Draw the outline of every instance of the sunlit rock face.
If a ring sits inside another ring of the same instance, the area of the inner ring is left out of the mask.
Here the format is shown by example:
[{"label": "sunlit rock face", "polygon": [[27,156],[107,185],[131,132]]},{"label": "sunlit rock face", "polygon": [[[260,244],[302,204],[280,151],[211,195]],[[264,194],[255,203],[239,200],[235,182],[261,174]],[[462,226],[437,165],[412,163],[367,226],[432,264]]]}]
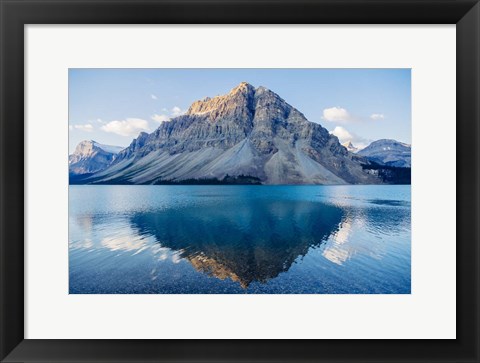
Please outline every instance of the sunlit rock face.
[{"label": "sunlit rock face", "polygon": [[122,150],[122,148],[114,146],[100,144],[92,140],[85,140],[78,144],[73,154],[69,155],[69,173],[78,175],[98,172],[104,169],[112,163],[116,154]]},{"label": "sunlit rock face", "polygon": [[351,141],[349,141],[342,144],[349,152],[356,153],[360,150],[359,149],[353,145]]},{"label": "sunlit rock face", "polygon": [[154,212],[138,213],[132,216],[130,221],[132,228],[140,235],[154,235],[159,245],[178,252],[181,258],[187,259],[195,269],[203,273],[223,280],[228,279],[237,282],[245,289],[254,282],[264,283],[276,277],[281,273],[289,270],[296,260],[306,255],[310,248],[320,247],[331,235],[337,233],[346,213],[340,208],[322,203],[290,200],[292,201],[245,203],[232,206],[227,203],[211,203],[207,206],[183,208],[168,213]]},{"label": "sunlit rock face", "polygon": [[130,146],[118,154],[111,166],[89,181],[95,183],[112,183],[153,184],[186,180],[216,179],[221,180],[227,176],[248,176],[256,178],[264,184],[369,184],[380,183],[379,179],[363,170],[360,157],[356,157],[339,144],[338,139],[317,123],[309,122],[303,114],[290,105],[278,95],[265,87],[256,88],[244,81],[227,94],[194,102],[185,114],[163,123],[151,134],[142,133]]}]

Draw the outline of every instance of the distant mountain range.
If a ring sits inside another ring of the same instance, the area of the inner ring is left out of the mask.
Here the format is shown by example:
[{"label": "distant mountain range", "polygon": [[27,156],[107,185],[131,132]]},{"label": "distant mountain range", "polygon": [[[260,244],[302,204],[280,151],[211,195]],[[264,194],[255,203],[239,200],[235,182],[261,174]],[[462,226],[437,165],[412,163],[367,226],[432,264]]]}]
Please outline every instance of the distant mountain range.
[{"label": "distant mountain range", "polygon": [[120,147],[100,144],[92,140],[86,140],[79,143],[76,147],[74,153],[69,156],[69,170],[70,174],[91,174],[106,169],[114,160],[115,155],[119,153],[124,148]]},{"label": "distant mountain range", "polygon": [[395,140],[382,139],[372,142],[369,146],[357,152],[358,154],[366,157],[370,160],[379,163],[379,164],[397,167],[404,167],[411,168],[411,145],[399,142]]},{"label": "distant mountain range", "polygon": [[375,142],[355,155],[356,148],[351,144],[344,146],[321,125],[308,121],[303,114],[290,105],[275,93],[264,87],[256,88],[244,81],[225,95],[194,102],[185,114],[163,123],[151,135],[143,132],[124,149],[99,144],[93,141],[82,141],[69,159],[71,183],[88,184],[256,184],[358,184],[409,183],[405,170],[396,170],[402,163],[395,164],[395,156],[407,157],[398,150],[402,143],[391,140],[378,140],[392,142],[391,146],[385,146],[388,156],[381,157],[380,147],[375,147]]}]

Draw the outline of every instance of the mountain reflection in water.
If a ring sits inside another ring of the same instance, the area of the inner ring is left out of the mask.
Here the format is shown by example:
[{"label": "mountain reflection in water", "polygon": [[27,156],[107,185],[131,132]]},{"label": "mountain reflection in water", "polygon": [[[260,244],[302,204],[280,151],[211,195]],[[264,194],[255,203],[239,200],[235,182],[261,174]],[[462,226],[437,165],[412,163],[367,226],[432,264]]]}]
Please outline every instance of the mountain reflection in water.
[{"label": "mountain reflection in water", "polygon": [[240,186],[70,186],[69,241],[70,293],[410,293],[410,186],[377,187],[371,186],[280,186],[274,187]]},{"label": "mountain reflection in water", "polygon": [[253,281],[265,282],[282,272],[287,271],[297,258],[306,254],[310,247],[318,246],[332,234],[337,231],[344,215],[341,208],[316,202],[283,200],[264,203],[251,201],[234,205],[227,203],[212,203],[164,212],[151,212],[134,214],[130,219],[132,227],[141,235],[153,235],[162,246],[178,251],[181,257],[188,259],[195,269],[221,279],[230,278],[245,288]]}]

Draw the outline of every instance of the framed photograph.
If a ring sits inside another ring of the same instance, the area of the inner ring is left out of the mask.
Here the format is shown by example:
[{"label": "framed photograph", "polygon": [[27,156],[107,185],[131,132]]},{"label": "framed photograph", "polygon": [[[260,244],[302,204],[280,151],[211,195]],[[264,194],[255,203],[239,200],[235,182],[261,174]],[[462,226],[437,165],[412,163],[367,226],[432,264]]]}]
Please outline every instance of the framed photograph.
[{"label": "framed photograph", "polygon": [[[235,68],[159,69],[114,69],[70,68],[69,77],[69,294],[411,294],[411,230],[410,226],[411,114],[411,69],[239,69]],[[281,97],[282,93],[302,103],[301,112]],[[104,113],[106,103],[111,111],[124,107],[123,115],[134,114],[135,118],[122,118],[118,112]],[[317,122],[310,121],[318,111],[318,99],[324,102]],[[335,106],[341,99],[357,112]],[[184,106],[204,92],[211,94]],[[277,93],[264,86],[269,83],[276,87]],[[389,108],[387,117],[379,108]],[[93,113],[102,117],[92,120]],[[380,136],[397,135],[394,139]]]},{"label": "framed photograph", "polygon": [[479,362],[479,150],[480,6],[477,1],[266,1],[66,1],[2,1],[1,84],[1,311],[0,358],[2,362],[178,361]]}]

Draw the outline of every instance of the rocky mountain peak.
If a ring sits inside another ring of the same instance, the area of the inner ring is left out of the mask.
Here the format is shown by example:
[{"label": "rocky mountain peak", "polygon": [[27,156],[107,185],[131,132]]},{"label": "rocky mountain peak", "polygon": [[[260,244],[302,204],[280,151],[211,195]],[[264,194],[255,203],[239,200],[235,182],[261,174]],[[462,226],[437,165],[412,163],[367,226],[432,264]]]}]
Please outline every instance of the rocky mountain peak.
[{"label": "rocky mountain peak", "polygon": [[114,159],[116,154],[121,151],[122,147],[100,144],[93,140],[84,140],[77,145],[73,154],[69,155],[69,168],[71,174],[79,174],[92,173],[105,169]]},{"label": "rocky mountain peak", "polygon": [[250,84],[247,82],[241,82],[241,83],[232,89],[229,94],[242,93],[246,94],[250,93],[255,90],[255,87]]},{"label": "rocky mountain peak", "polygon": [[356,153],[359,149],[353,145],[351,141],[349,141],[342,144],[342,146],[343,146],[349,151],[353,153]]},{"label": "rocky mountain peak", "polygon": [[321,184],[374,183],[379,182],[377,178],[364,171],[361,164],[321,125],[308,121],[305,116],[274,92],[263,86],[257,88],[246,82],[242,82],[225,94],[194,101],[186,113],[162,124],[151,134],[142,133],[126,148],[118,154],[108,168],[95,176],[95,182],[111,182],[151,184],[189,180],[223,180],[228,177],[247,177],[266,184]]},{"label": "rocky mountain peak", "polygon": [[83,140],[77,145],[73,154],[73,155],[82,156],[86,156],[91,155],[94,151],[96,142],[93,140]]},{"label": "rocky mountain peak", "polygon": [[253,99],[255,91],[255,87],[245,82],[243,82],[231,90],[228,94],[214,97],[213,98],[207,97],[202,100],[195,101],[189,108],[186,115],[195,115],[199,116],[203,115],[207,115],[212,121],[218,118],[221,118],[243,108],[248,108]]}]

